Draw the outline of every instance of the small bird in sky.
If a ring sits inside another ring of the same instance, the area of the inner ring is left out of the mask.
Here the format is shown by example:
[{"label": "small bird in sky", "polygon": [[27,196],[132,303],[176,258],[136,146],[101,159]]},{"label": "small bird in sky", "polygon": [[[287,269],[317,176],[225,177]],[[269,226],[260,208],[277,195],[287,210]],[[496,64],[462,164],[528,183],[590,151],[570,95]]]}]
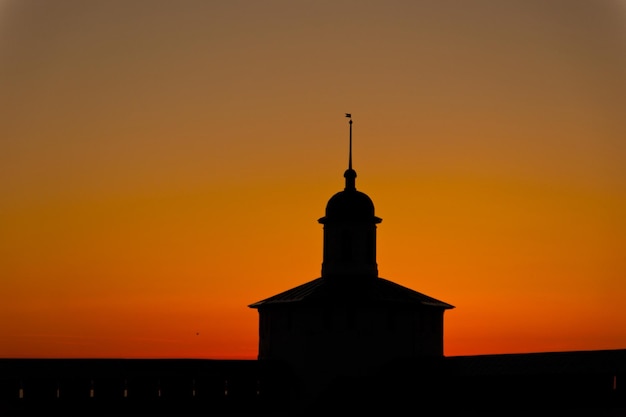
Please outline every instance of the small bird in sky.
[{"label": "small bird in sky", "polygon": [[350,113],[346,113],[345,116],[349,118],[351,118],[351,114]]}]

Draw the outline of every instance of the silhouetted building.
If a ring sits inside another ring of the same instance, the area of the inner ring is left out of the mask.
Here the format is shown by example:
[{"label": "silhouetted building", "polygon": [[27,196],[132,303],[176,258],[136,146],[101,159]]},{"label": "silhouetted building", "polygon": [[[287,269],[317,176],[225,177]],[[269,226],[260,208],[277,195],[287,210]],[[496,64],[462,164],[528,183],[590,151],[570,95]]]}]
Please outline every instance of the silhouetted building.
[{"label": "silhouetted building", "polygon": [[324,381],[340,376],[368,375],[393,360],[443,356],[443,312],[453,306],[378,276],[376,256],[376,229],[382,219],[376,216],[373,202],[368,195],[356,189],[355,181],[357,174],[352,168],[351,145],[348,168],[344,173],[345,188],[332,196],[326,205],[325,216],[318,220],[323,226],[323,259],[320,277],[291,289],[250,305],[259,311],[259,360],[285,361],[297,374],[303,376],[303,384],[323,385]]}]

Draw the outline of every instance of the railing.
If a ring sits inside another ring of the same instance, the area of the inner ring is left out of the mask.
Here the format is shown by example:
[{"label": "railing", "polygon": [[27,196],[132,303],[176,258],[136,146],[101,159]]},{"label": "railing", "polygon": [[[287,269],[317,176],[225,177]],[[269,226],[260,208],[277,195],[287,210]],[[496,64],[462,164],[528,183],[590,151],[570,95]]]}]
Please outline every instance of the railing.
[{"label": "railing", "polygon": [[113,414],[196,414],[214,415],[238,413],[251,414],[281,413],[288,409],[291,396],[292,378],[284,368],[255,361],[152,360],[8,360],[0,361],[0,416],[71,414],[78,415]]}]

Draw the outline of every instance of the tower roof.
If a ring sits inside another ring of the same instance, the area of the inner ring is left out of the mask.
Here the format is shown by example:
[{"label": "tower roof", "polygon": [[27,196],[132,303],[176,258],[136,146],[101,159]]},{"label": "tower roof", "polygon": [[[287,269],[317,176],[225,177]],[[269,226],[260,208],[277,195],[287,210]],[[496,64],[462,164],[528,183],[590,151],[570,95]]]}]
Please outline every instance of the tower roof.
[{"label": "tower roof", "polygon": [[357,286],[351,285],[343,285],[321,278],[316,279],[265,299],[249,305],[250,308],[259,308],[270,306],[301,304],[324,304],[335,301],[344,304],[348,302],[356,302],[362,305],[373,305],[389,303],[411,305],[419,305],[444,309],[452,309],[454,306],[403,286],[383,278],[379,277],[375,279],[369,279]]},{"label": "tower roof", "polygon": [[383,220],[375,216],[374,204],[368,195],[355,189],[353,190],[346,190],[338,192],[330,198],[326,206],[325,217],[319,219],[319,222],[323,224],[334,220],[338,221],[355,220],[372,220],[376,223],[379,223]]},{"label": "tower roof", "polygon": [[[343,191],[338,192],[331,197],[327,204],[325,212],[325,217],[319,219],[320,223],[324,224],[335,221],[341,221],[356,220],[360,221],[365,220],[373,221],[373,223],[379,223],[383,220],[375,216],[374,204],[369,196],[363,192],[357,191],[355,182],[357,175],[356,171],[352,167],[352,119],[350,119],[350,138],[348,168],[343,175],[345,179],[345,186]],[[349,113],[345,117],[352,117]]]}]

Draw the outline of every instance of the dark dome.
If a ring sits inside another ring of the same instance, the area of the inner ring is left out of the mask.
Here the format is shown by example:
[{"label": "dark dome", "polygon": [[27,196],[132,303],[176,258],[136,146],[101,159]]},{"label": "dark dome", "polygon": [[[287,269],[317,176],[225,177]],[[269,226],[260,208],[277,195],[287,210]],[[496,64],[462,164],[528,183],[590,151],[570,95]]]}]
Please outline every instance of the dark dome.
[{"label": "dark dome", "polygon": [[327,204],[325,213],[327,218],[337,219],[356,218],[369,218],[374,217],[374,205],[369,196],[362,192],[354,190],[340,191],[331,197]]},{"label": "dark dome", "polygon": [[317,220],[322,224],[355,220],[370,222],[377,224],[383,220],[374,215],[374,206],[372,200],[364,193],[354,190],[348,190],[339,192],[332,196],[327,204],[324,217]]},{"label": "dark dome", "polygon": [[356,190],[355,185],[356,172],[350,168],[343,173],[346,180],[346,186],[344,190],[337,193],[331,197],[327,204],[325,212],[325,217],[319,219],[319,223],[348,220],[365,220],[380,223],[381,219],[375,216],[374,204],[368,195],[362,192]]}]

